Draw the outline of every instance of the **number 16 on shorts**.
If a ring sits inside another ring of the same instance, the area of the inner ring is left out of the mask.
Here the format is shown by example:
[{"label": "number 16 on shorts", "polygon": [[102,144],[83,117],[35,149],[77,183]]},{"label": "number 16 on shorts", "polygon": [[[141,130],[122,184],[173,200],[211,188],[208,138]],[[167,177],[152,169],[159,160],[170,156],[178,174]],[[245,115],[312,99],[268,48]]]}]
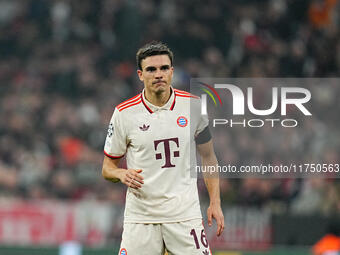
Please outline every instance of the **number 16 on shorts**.
[{"label": "number 16 on shorts", "polygon": [[191,229],[190,234],[192,237],[192,238],[197,250],[201,250],[202,251],[202,255],[207,255],[211,254],[209,247],[208,241],[206,236],[204,228],[199,231],[194,230],[196,229]]}]

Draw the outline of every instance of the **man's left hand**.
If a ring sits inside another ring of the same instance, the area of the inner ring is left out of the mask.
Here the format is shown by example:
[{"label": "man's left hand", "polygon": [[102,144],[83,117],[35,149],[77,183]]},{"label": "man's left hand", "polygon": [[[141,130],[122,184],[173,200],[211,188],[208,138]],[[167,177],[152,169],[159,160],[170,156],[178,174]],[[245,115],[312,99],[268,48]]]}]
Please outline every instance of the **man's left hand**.
[{"label": "man's left hand", "polygon": [[222,210],[220,205],[218,204],[210,204],[210,205],[207,210],[208,223],[209,227],[212,226],[213,220],[212,222],[213,217],[215,219],[217,224],[217,228],[216,235],[219,236],[221,235],[224,230],[224,218]]}]

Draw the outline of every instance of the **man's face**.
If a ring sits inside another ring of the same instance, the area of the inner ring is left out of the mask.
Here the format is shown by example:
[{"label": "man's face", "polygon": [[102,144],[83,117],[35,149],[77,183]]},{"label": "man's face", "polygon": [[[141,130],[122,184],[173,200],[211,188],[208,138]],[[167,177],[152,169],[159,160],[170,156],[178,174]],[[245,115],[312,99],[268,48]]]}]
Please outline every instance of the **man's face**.
[{"label": "man's face", "polygon": [[142,70],[137,70],[138,75],[140,80],[144,83],[145,89],[152,93],[159,94],[164,92],[169,89],[172,80],[173,74],[173,69],[170,59],[168,55],[156,55],[154,56],[149,56],[142,60],[141,64]]}]

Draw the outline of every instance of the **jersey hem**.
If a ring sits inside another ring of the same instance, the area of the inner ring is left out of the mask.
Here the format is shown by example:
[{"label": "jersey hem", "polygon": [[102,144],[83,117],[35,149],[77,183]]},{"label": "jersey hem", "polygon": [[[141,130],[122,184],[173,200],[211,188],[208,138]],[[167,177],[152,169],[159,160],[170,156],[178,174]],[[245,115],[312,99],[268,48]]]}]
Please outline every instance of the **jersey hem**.
[{"label": "jersey hem", "polygon": [[125,156],[124,155],[124,154],[120,156],[113,156],[109,154],[104,150],[104,155],[105,155],[110,158],[113,159],[119,159]]},{"label": "jersey hem", "polygon": [[184,218],[169,220],[136,220],[130,219],[132,220],[124,219],[124,223],[133,223],[150,224],[155,224],[170,223],[181,222],[190,220],[199,219],[203,219],[203,217],[201,216],[191,216],[193,217],[188,217]]}]

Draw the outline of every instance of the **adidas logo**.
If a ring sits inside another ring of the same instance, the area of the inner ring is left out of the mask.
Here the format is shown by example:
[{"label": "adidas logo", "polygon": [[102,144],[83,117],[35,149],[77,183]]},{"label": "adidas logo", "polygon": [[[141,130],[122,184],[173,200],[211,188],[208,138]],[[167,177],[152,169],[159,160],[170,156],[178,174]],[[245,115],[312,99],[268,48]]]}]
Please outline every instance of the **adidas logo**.
[{"label": "adidas logo", "polygon": [[141,131],[147,131],[148,130],[150,125],[146,126],[144,123],[143,126],[139,127]]}]

